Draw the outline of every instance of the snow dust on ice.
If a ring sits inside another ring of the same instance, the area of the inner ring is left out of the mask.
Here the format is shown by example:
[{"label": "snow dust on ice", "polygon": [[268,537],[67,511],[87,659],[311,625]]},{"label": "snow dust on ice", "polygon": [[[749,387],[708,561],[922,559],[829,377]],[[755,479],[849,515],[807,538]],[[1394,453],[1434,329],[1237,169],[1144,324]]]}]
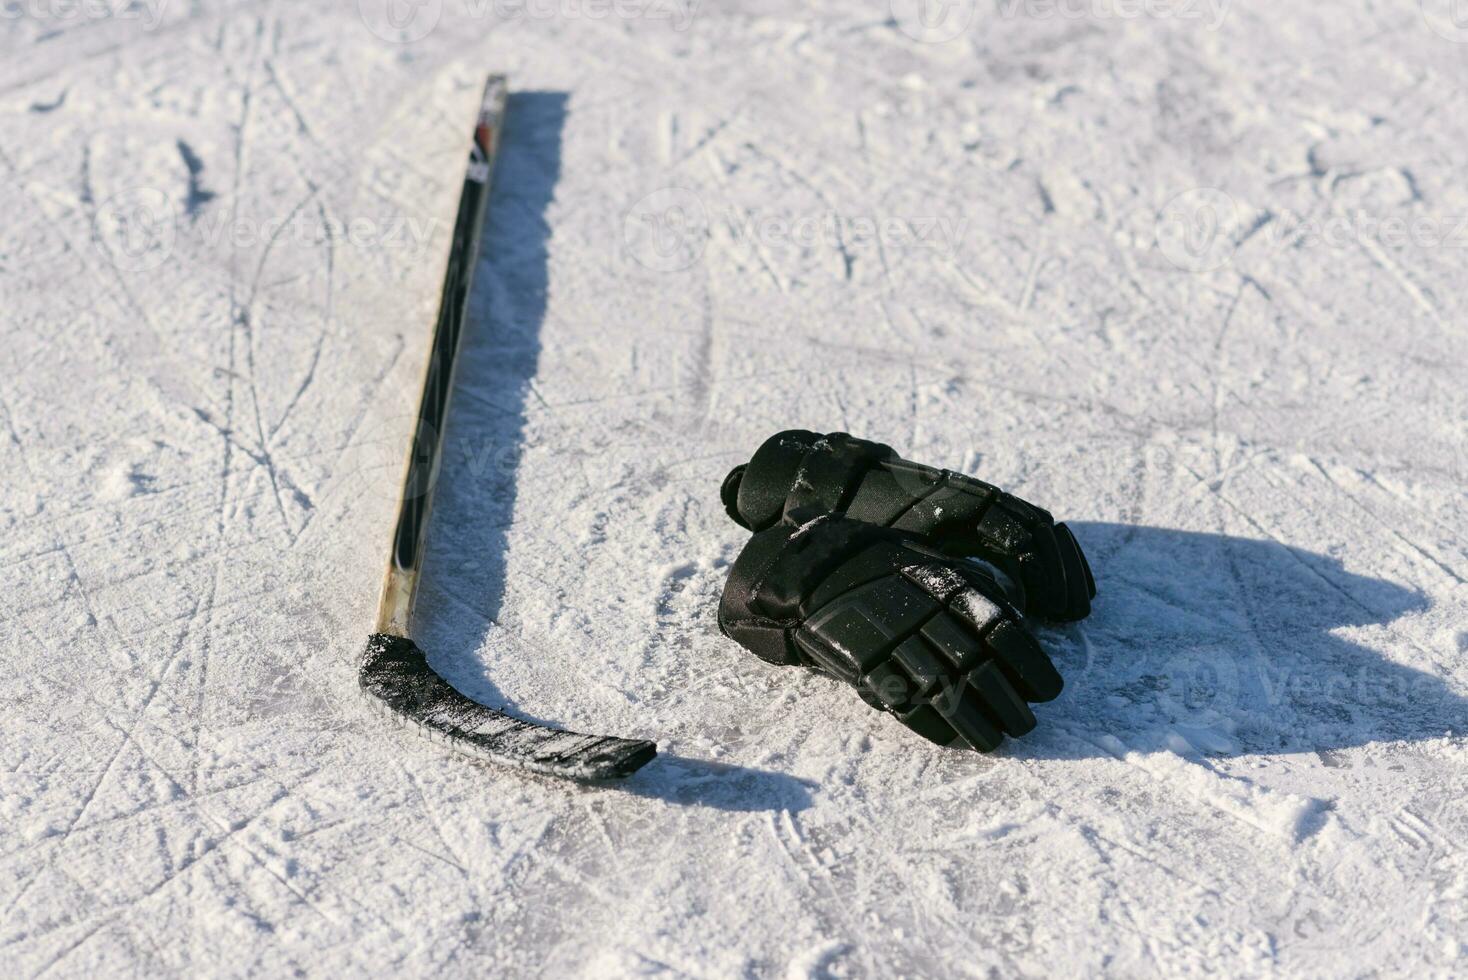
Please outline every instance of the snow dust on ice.
[{"label": "snow dust on ice", "polygon": [[[914,3],[472,4],[218,2],[83,5],[24,0],[0,18],[0,558],[12,596],[0,616],[0,964],[7,975],[431,974],[453,976],[1454,975],[1468,971],[1468,602],[1465,506],[1468,43],[1443,2],[1085,5],[959,0],[924,20]],[[715,600],[745,534],[722,514],[719,479],[773,431],[846,430],[1007,487],[1071,523],[1097,571],[1097,609],[1080,625],[1037,630],[1068,684],[1032,733],[989,757],[932,749],[831,681],[764,665],[716,633]],[[514,94],[431,533],[419,641],[463,692],[537,721],[659,740],[661,758],[622,787],[571,786],[472,764],[383,726],[356,698],[356,662],[370,623],[474,103],[488,71],[509,73]]]}]

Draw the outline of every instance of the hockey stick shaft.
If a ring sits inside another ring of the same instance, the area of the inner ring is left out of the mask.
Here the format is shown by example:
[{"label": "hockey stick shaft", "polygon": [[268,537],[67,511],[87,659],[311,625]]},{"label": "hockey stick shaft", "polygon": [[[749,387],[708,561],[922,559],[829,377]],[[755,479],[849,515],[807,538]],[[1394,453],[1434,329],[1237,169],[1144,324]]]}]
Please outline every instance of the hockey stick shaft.
[{"label": "hockey stick shaft", "polygon": [[440,741],[455,751],[490,762],[555,776],[592,781],[628,776],[657,755],[653,741],[582,734],[516,718],[465,697],[434,671],[410,635],[433,491],[441,463],[444,431],[482,231],[485,209],[507,104],[507,87],[503,77],[492,76],[485,89],[451,243],[417,421],[408,458],[393,544],[379,602],[376,632],[369,637],[359,673],[359,685],[372,707],[394,723]]},{"label": "hockey stick shaft", "polygon": [[393,545],[379,601],[376,632],[404,638],[409,637],[435,483],[440,469],[445,427],[473,278],[481,243],[486,201],[489,195],[507,100],[507,82],[503,76],[491,76],[485,88],[452,237],[437,318],[422,391],[417,423],[407,460]]}]

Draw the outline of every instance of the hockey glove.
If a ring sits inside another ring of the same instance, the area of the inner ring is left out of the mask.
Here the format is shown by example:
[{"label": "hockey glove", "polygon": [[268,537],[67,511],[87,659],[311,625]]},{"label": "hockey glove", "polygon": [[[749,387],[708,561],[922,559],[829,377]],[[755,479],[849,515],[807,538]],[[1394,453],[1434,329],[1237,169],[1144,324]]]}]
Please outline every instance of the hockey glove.
[{"label": "hockey glove", "polygon": [[1050,701],[1061,692],[1062,680],[1046,655],[1022,627],[1019,615],[992,576],[976,563],[935,554],[910,534],[828,514],[796,510],[786,522],[755,533],[735,563],[720,602],[720,630],[763,659],[776,665],[804,665],[854,686],[868,705],[891,713],[923,737],[941,744],[958,743],[986,752],[997,747],[1005,734],[1017,736],[1032,730],[1036,721],[1027,702]]},{"label": "hockey glove", "polygon": [[1093,577],[1080,546],[1068,528],[1044,510],[977,479],[903,460],[891,447],[840,433],[824,435],[794,429],[769,438],[748,463],[737,467],[726,478],[720,493],[730,517],[755,532],[773,526],[795,508],[812,507],[873,524],[911,532],[948,556],[973,556],[992,563],[1023,589],[1023,611],[1048,619],[1069,621],[1086,617],[1096,590]]}]

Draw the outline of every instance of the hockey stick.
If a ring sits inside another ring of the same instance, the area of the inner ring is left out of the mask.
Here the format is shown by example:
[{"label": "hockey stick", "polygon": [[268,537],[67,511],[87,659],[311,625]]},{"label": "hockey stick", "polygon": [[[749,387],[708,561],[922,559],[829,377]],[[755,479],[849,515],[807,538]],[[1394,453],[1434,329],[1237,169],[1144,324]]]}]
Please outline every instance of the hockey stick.
[{"label": "hockey stick", "polygon": [[368,640],[358,681],[371,706],[399,726],[411,727],[459,752],[485,760],[545,774],[588,780],[622,777],[632,773],[656,755],[654,742],[577,734],[510,717],[464,697],[430,668],[425,655],[409,637],[433,488],[441,460],[442,439],[492,175],[506,107],[507,85],[503,76],[492,76],[487,83],[477,123],[453,235],[415,434],[407,464],[393,546],[382,589],[375,632]]}]

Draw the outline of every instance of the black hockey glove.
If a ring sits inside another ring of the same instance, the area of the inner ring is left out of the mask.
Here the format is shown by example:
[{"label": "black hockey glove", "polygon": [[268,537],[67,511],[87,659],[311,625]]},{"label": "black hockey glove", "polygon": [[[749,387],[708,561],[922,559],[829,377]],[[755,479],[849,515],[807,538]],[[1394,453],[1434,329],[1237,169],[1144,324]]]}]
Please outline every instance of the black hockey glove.
[{"label": "black hockey glove", "polygon": [[1019,736],[1033,729],[1036,721],[1027,702],[1050,701],[1061,692],[1062,680],[1046,655],[1021,625],[1020,618],[995,579],[975,562],[938,555],[909,534],[811,510],[796,510],[786,522],[755,533],[735,563],[720,602],[720,630],[772,665],[805,665],[852,685],[870,706],[890,712],[923,737],[943,745],[958,742],[986,752],[997,747],[1005,734]]},{"label": "black hockey glove", "polygon": [[1049,513],[978,479],[902,460],[891,447],[840,433],[825,435],[793,429],[768,439],[748,463],[737,467],[726,477],[721,494],[730,517],[755,532],[773,526],[794,508],[814,507],[872,524],[912,532],[949,557],[977,557],[992,563],[1023,589],[1023,611],[1047,619],[1070,621],[1086,617],[1096,590],[1092,574],[1079,544],[1064,523],[1057,524]]}]

